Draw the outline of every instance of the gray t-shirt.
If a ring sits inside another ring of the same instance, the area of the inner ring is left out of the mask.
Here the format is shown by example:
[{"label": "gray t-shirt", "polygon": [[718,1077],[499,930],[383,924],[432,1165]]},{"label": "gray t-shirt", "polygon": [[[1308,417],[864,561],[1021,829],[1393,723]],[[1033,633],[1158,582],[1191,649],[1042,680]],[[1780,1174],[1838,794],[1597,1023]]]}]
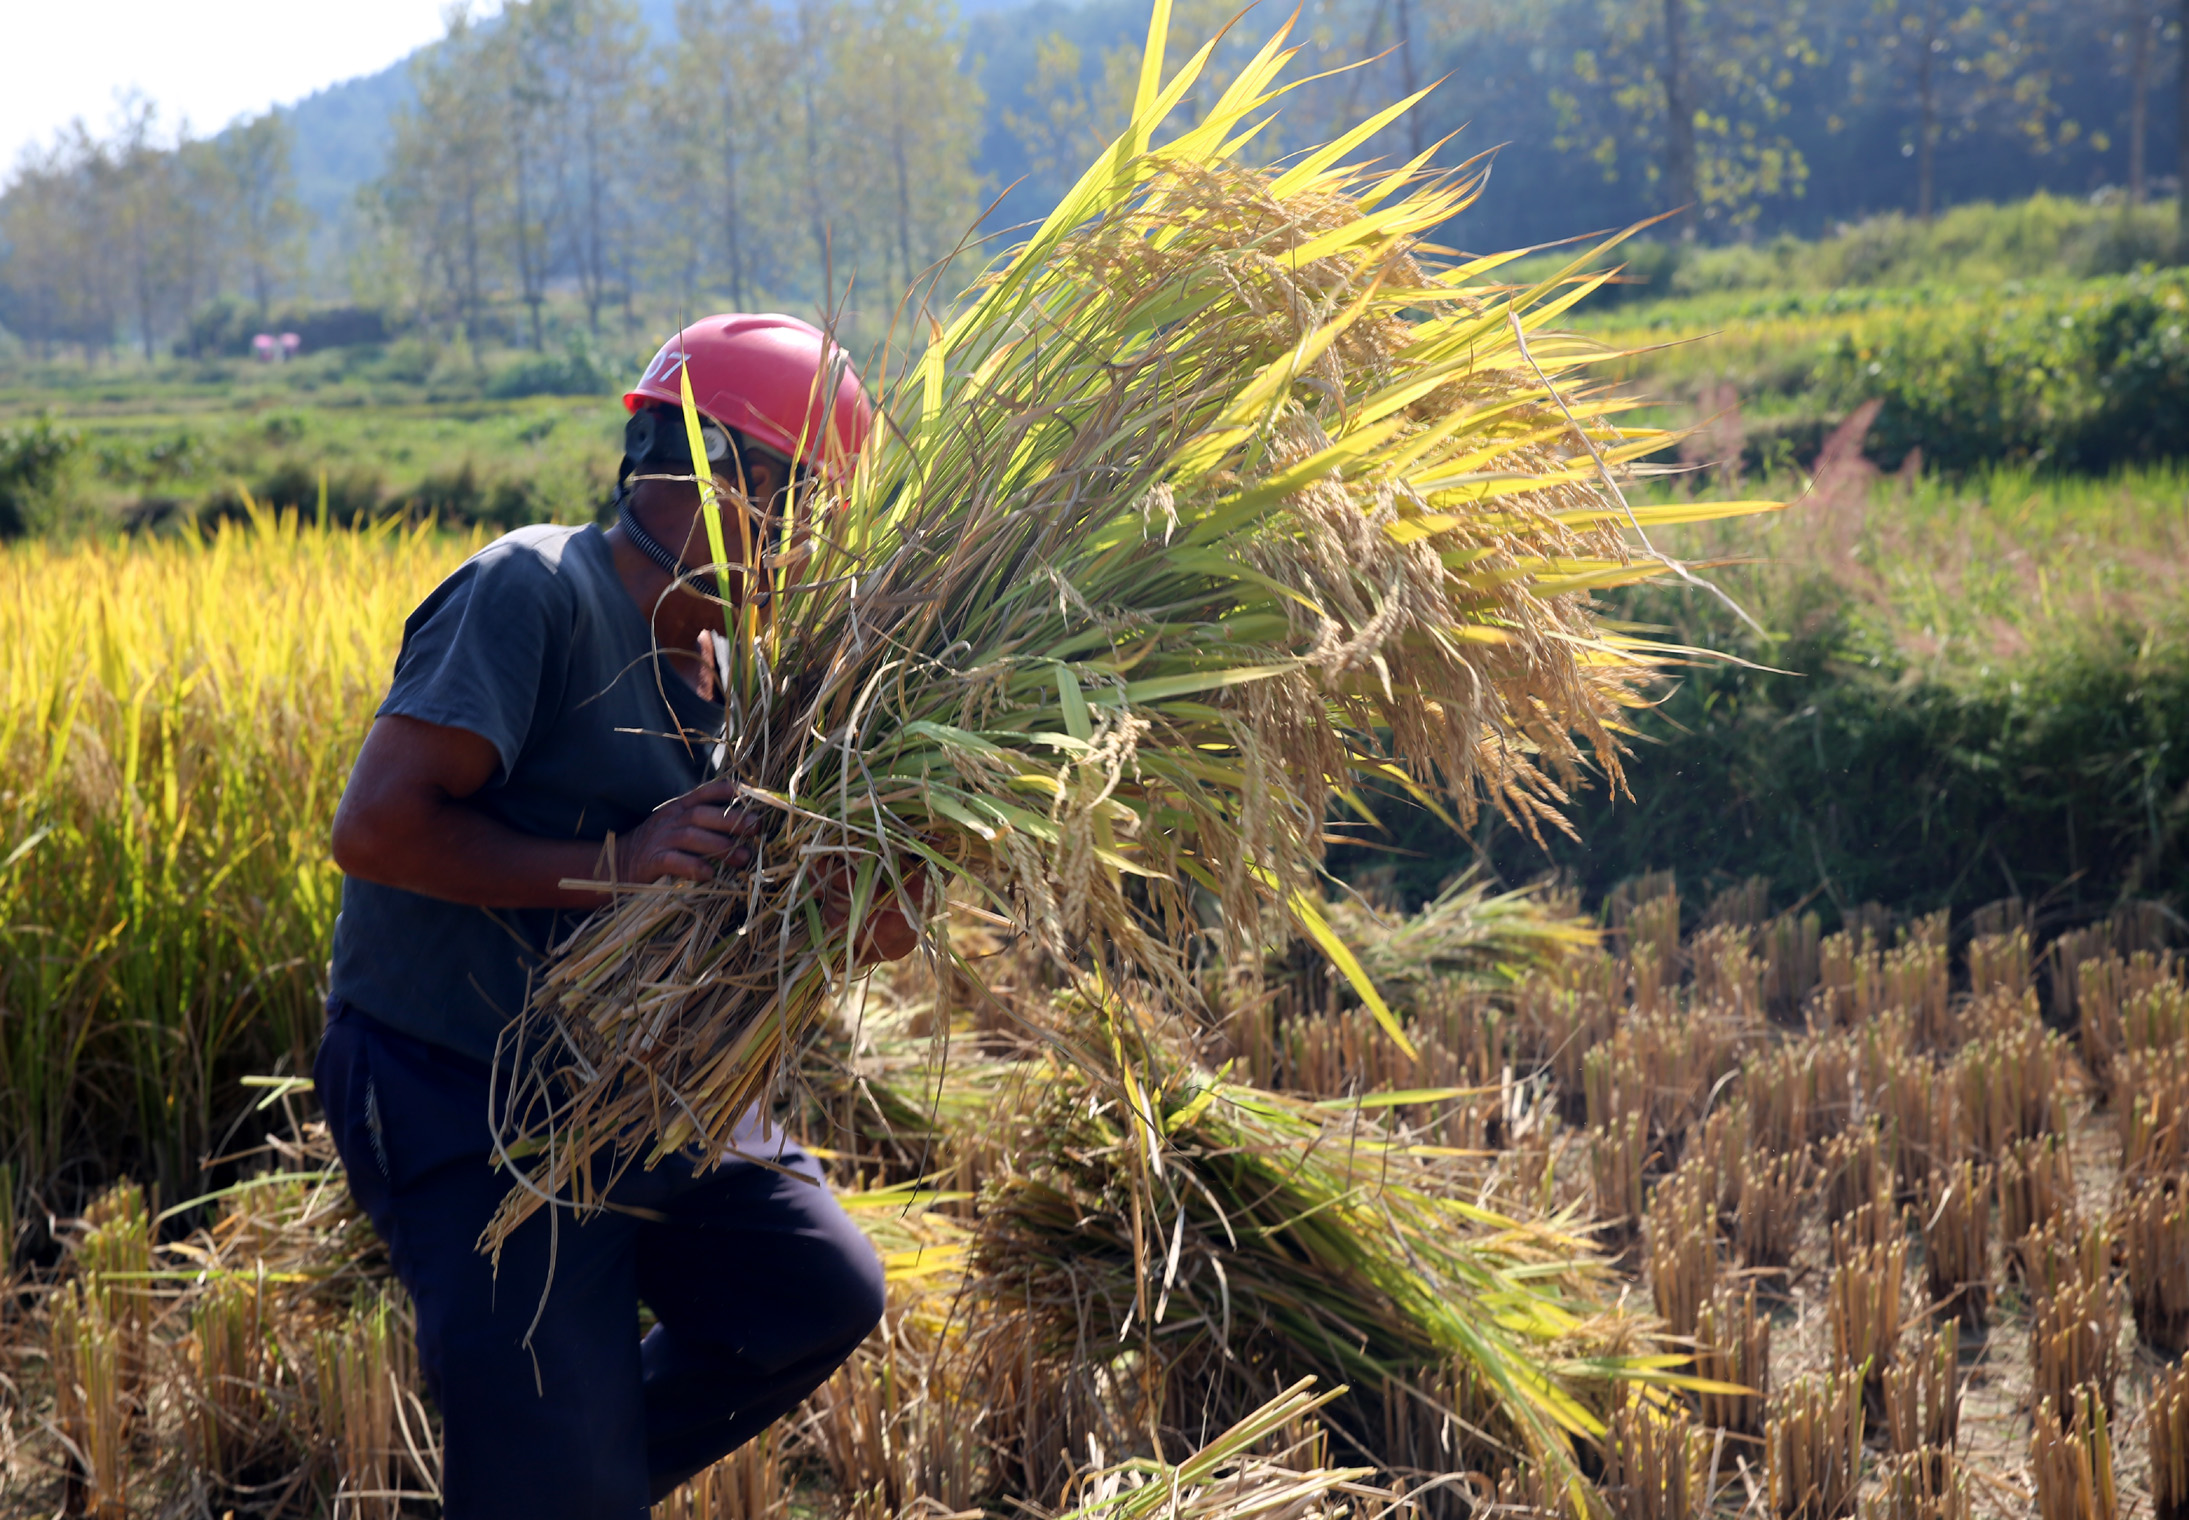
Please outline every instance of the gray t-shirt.
[{"label": "gray t-shirt", "polygon": [[[702,782],[720,731],[722,713],[655,657],[647,623],[616,575],[610,546],[597,528],[538,526],[512,532],[481,550],[442,583],[408,619],[389,692],[378,712],[471,731],[492,742],[501,760],[496,776],[469,801],[489,816],[528,835],[593,841],[628,833],[657,807]],[[347,878],[333,941],[332,994],[398,1031],[479,1059],[491,1059],[498,1035],[525,1004],[530,971],[575,917],[554,909],[491,910],[461,905]]]}]

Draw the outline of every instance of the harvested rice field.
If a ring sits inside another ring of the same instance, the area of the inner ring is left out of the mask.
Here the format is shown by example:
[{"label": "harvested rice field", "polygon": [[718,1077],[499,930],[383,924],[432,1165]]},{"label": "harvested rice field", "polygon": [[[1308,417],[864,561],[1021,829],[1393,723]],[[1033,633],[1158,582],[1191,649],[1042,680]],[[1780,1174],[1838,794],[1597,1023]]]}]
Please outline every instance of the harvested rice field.
[{"label": "harvested rice field", "polygon": [[[1105,1011],[1046,984],[1037,955],[972,921],[954,936],[987,985],[900,967],[844,1002],[804,1063],[799,1122],[888,1264],[891,1307],[882,1329],[797,1415],[672,1497],[664,1516],[952,1515],[1115,1505],[1174,1476],[1204,1513],[1601,1513],[1619,1516],[2123,1516],[2182,1512],[2189,1380],[2171,1364],[2189,1335],[2188,987],[2158,914],[2134,912],[2036,947],[2013,901],[1956,926],[1936,917],[1819,937],[1813,916],[1755,917],[1759,886],[1683,906],[1668,875],[1634,884],[1591,926],[1557,898],[1460,887],[1412,918],[1333,903],[1416,1049],[1406,1056],[1323,963],[1282,955],[1212,1023],[1190,1023],[1127,990]],[[436,1467],[434,1417],[407,1362],[402,1303],[293,1082],[267,1088],[287,1133],[189,1235],[160,1230],[141,1191],[119,1188],[60,1231],[60,1269],[16,1282],[8,1344],[10,1513],[430,1513]],[[1165,1073],[1142,1118],[1164,1134],[1165,1183],[1141,1190],[1135,1125],[1061,1049],[1100,1033],[1138,1044],[1139,1069]]]}]

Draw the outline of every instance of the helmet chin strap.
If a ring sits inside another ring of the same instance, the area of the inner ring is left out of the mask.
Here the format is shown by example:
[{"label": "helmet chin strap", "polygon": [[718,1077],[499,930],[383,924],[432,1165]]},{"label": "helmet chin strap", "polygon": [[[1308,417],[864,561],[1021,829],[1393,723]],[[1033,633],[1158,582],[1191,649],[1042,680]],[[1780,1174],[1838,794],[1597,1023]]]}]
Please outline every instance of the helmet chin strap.
[{"label": "helmet chin strap", "polygon": [[[679,584],[704,595],[713,595],[723,600],[729,599],[722,589],[720,575],[709,565],[692,566],[687,564],[643,527],[632,510],[630,488],[626,485],[619,487],[616,499],[619,523],[626,537],[639,552]],[[711,583],[713,590],[707,590],[707,583]]]}]

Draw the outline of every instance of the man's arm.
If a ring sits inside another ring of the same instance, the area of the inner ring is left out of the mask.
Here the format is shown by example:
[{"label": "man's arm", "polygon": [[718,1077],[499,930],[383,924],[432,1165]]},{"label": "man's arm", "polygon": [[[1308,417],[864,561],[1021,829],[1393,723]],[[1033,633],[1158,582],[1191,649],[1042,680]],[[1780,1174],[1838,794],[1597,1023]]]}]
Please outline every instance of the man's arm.
[{"label": "man's arm", "polygon": [[487,908],[589,908],[605,900],[603,894],[564,890],[561,880],[610,878],[630,882],[710,879],[720,861],[737,870],[751,863],[757,818],[733,807],[736,787],[726,779],[709,782],[659,808],[630,835],[616,839],[612,863],[597,842],[552,840],[512,830],[465,802],[491,780],[501,762],[493,743],[471,731],[391,714],[374,721],[338,808],[331,837],[335,862],[347,875],[448,901]]}]

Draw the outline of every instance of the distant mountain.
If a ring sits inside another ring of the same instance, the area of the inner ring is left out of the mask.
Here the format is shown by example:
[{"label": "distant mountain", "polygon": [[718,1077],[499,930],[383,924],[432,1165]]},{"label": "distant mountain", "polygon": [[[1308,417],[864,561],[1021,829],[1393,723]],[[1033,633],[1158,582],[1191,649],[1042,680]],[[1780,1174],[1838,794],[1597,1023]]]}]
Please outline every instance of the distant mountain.
[{"label": "distant mountain", "polygon": [[[313,214],[317,227],[315,254],[328,253],[350,211],[357,191],[384,172],[394,111],[411,100],[410,65],[439,44],[435,42],[378,72],[331,85],[283,109],[295,125],[294,161],[299,198]],[[1001,18],[1018,11],[1041,12],[1044,31],[1073,8],[1045,0],[960,0],[960,12],[975,31],[974,55],[985,63],[984,76],[993,77],[1008,70],[1011,90],[1031,72],[1033,28],[1004,23]],[[673,37],[676,0],[639,0],[640,19],[657,40]],[[996,140],[1001,130],[992,119],[983,157],[1015,155],[1016,144]],[[1113,2],[1086,7],[1097,12],[1115,8]]]}]

